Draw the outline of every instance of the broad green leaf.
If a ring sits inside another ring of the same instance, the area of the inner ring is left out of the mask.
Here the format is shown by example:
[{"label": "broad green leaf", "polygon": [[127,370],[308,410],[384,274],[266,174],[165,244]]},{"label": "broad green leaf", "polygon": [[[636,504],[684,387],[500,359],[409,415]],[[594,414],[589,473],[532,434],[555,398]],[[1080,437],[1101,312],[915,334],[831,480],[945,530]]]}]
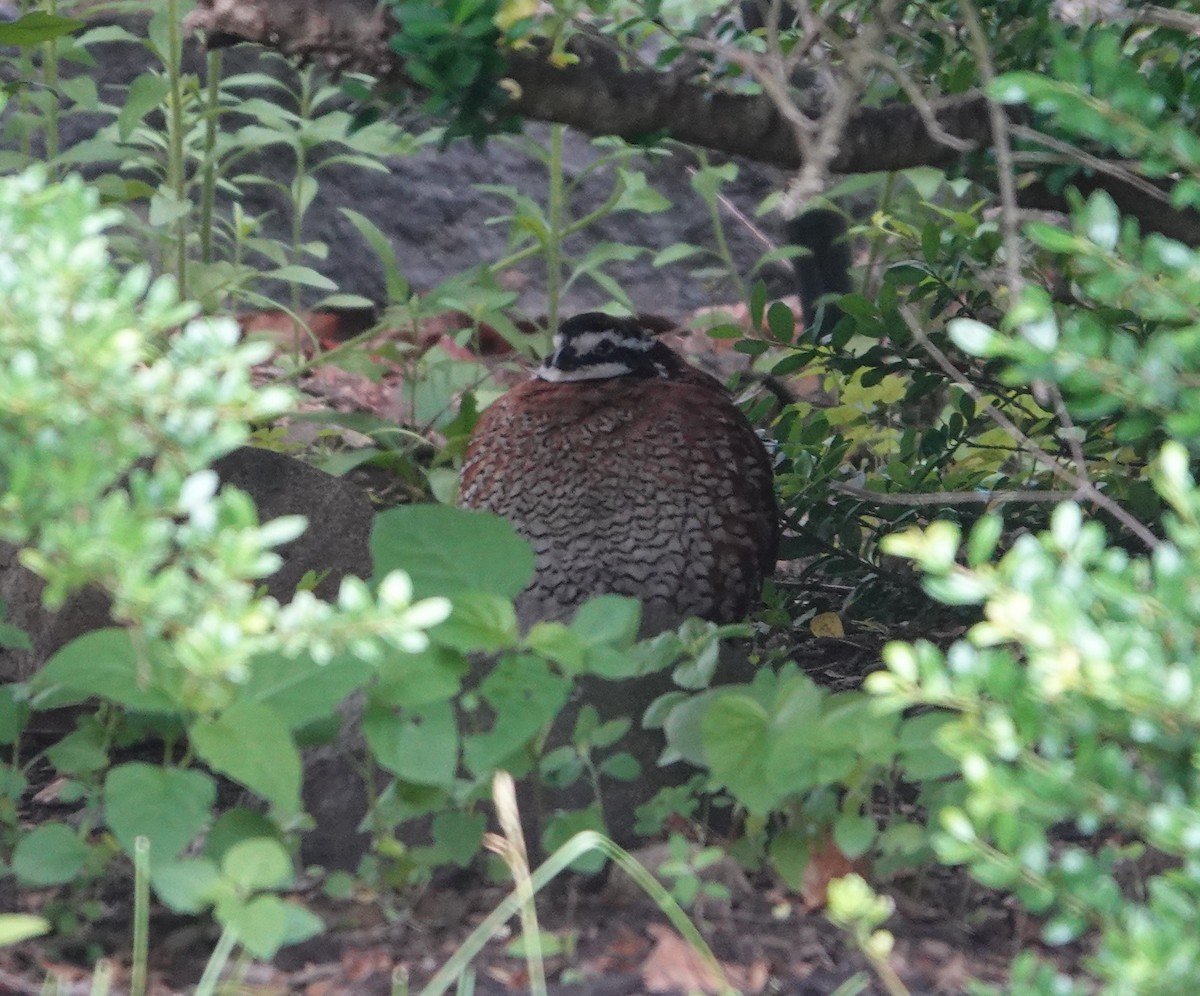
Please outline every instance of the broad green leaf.
[{"label": "broad green leaf", "polygon": [[290,657],[280,653],[257,656],[251,664],[249,680],[239,689],[239,700],[259,703],[270,707],[291,730],[319,717],[327,715],[354,690],[364,685],[374,672],[373,666],[349,654],[338,655],[325,664],[319,664],[306,655]]},{"label": "broad green leaf", "polygon": [[465,653],[474,652],[496,652],[514,646],[518,638],[518,627],[516,614],[509,597],[481,592],[465,592],[454,596],[450,617],[428,631],[429,638],[435,644]]},{"label": "broad green leaf", "polygon": [[11,864],[13,873],[24,884],[34,886],[46,886],[64,884],[75,878],[89,857],[90,849],[74,830],[62,823],[48,823],[40,826],[19,838],[13,852]]},{"label": "broad green leaf", "polygon": [[182,858],[154,865],[151,876],[151,883],[158,898],[176,913],[197,914],[210,906],[219,893],[216,887],[220,877],[216,864],[208,858]]},{"label": "broad green leaf", "polygon": [[301,769],[299,754],[285,722],[274,709],[256,702],[238,701],[214,719],[202,718],[193,723],[189,731],[190,742],[199,756],[214,769],[234,779],[260,795],[285,815],[299,812]]},{"label": "broad green leaf", "polygon": [[232,845],[222,858],[221,866],[222,874],[237,884],[241,890],[250,891],[279,888],[289,884],[293,877],[293,866],[291,858],[280,842],[271,838],[258,837],[244,840]]},{"label": "broad green leaf", "polygon": [[0,44],[28,48],[73,32],[85,26],[85,21],[61,17],[41,11],[30,11],[12,23],[0,23]]},{"label": "broad green leaf", "polygon": [[534,558],[530,546],[517,535],[507,521],[493,514],[438,505],[422,504],[395,508],[376,516],[370,540],[375,575],[379,577],[394,569],[405,569],[411,577],[416,597],[422,598],[434,595],[452,596],[469,591],[489,592],[511,599],[524,589],[533,576]]},{"label": "broad green leaf", "polygon": [[82,776],[106,768],[109,759],[106,747],[106,739],[103,729],[94,721],[85,721],[80,728],[67,735],[47,750],[47,757],[58,772],[69,775]]},{"label": "broad green leaf", "polygon": [[216,797],[216,786],[213,778],[201,771],[161,767],[140,762],[132,762],[111,769],[104,782],[104,803],[107,822],[115,837],[129,855],[133,855],[135,839],[140,835],[149,838],[151,845],[151,863],[156,865],[173,860],[182,848],[198,835],[209,820]]},{"label": "broad green leaf", "polygon": [[766,814],[778,801],[778,796],[772,789],[766,768],[769,719],[767,712],[760,703],[746,695],[732,693],[718,697],[709,705],[700,722],[704,751],[711,773],[753,814]]},{"label": "broad green leaf", "polygon": [[248,902],[227,908],[222,916],[219,908],[218,917],[236,936],[238,941],[255,957],[264,960],[271,960],[286,941],[288,913],[283,900],[273,895],[261,895],[252,898]]},{"label": "broad green leaf", "polygon": [[877,826],[874,819],[869,816],[861,814],[843,814],[838,817],[834,824],[833,831],[834,839],[838,847],[847,858],[854,859],[864,854],[869,850],[877,835]]},{"label": "broad green leaf", "polygon": [[132,710],[150,712],[173,712],[177,707],[176,698],[159,685],[159,679],[166,676],[165,669],[152,667],[150,662],[139,658],[125,629],[113,627],[93,631],[75,639],[59,650],[29,682],[37,707],[42,709],[76,703],[93,696],[109,699]]},{"label": "broad green leaf", "polygon": [[219,816],[206,836],[204,847],[205,856],[219,863],[227,851],[236,844],[243,841],[257,838],[278,839],[280,835],[278,826],[261,812],[243,807],[237,807],[223,813]]},{"label": "broad green leaf", "polygon": [[482,774],[497,766],[534,737],[555,717],[566,701],[572,686],[572,681],[552,672],[542,659],[528,655],[514,654],[503,657],[479,686],[479,694],[489,707],[495,718],[491,730],[466,738],[463,751],[466,764],[473,773]]},{"label": "broad green leaf", "polygon": [[14,742],[23,730],[30,710],[24,701],[17,701],[17,687],[13,685],[0,685],[0,744],[10,744]]},{"label": "broad green leaf", "polygon": [[446,786],[453,783],[458,763],[458,734],[454,709],[450,703],[437,703],[418,709],[397,710],[369,699],[362,725],[365,738],[379,764],[406,781],[422,785]]},{"label": "broad green leaf", "polygon": [[438,702],[447,701],[457,694],[469,666],[464,655],[445,647],[431,646],[424,651],[414,654],[394,654],[379,664],[379,680],[372,690],[372,697],[378,704],[416,708]]},{"label": "broad green leaf", "polygon": [[608,644],[624,647],[632,643],[637,637],[642,615],[642,605],[637,599],[616,595],[601,595],[588,600],[579,608],[570,624],[570,631],[582,639],[586,647]]},{"label": "broad green leaf", "polygon": [[122,140],[126,140],[137,125],[151,110],[159,106],[170,91],[171,85],[168,77],[151,72],[145,72],[135,78],[129,87],[117,118],[118,134]]}]

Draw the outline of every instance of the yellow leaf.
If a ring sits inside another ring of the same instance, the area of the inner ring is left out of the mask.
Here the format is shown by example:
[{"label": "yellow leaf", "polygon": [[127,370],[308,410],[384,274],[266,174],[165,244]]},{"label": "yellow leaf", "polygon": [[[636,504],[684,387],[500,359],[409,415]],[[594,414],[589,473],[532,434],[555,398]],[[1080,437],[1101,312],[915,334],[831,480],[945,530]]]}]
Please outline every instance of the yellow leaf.
[{"label": "yellow leaf", "polygon": [[826,612],[815,615],[810,624],[810,629],[814,636],[820,637],[839,638],[845,635],[842,623],[837,613],[831,612]]},{"label": "yellow leaf", "polygon": [[519,22],[532,17],[537,12],[539,0],[506,0],[493,18],[493,23],[502,33],[506,32]]}]

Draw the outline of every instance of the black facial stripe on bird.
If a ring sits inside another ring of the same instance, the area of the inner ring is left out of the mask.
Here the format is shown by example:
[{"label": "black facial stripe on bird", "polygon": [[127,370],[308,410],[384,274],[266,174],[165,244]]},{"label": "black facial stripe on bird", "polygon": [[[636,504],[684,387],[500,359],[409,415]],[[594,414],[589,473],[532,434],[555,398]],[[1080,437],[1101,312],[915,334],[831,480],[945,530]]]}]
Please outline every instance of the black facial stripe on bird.
[{"label": "black facial stripe on bird", "polygon": [[664,357],[669,357],[669,350],[655,339],[634,319],[616,318],[600,313],[586,313],[563,322],[555,339],[555,350],[544,362],[537,375],[541,379],[550,381],[604,379],[620,376],[649,377],[664,377]]}]

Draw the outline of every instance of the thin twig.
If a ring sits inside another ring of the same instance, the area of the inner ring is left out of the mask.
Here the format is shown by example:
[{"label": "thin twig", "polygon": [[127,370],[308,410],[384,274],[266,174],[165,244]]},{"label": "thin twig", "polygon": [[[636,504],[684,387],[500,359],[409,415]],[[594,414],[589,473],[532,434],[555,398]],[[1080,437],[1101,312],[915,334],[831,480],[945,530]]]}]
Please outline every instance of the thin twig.
[{"label": "thin twig", "polygon": [[1057,138],[1030,126],[1009,122],[1009,131],[1013,136],[1037,143],[1059,153],[1068,160],[1114,179],[1163,204],[1170,204],[1170,194],[1145,178],[1136,174],[1125,166],[1100,158]]},{"label": "thin twig", "polygon": [[1071,454],[1072,459],[1080,473],[1087,476],[1087,461],[1079,438],[1077,429],[1071,417],[1058,384],[1052,383],[1042,383],[1048,391],[1053,402],[1056,415],[1063,429],[1063,434]]},{"label": "thin twig", "polygon": [[1086,477],[1067,467],[1036,443],[1002,412],[989,402],[972,382],[959,370],[939,347],[932,342],[909,308],[901,307],[899,311],[909,330],[937,365],[974,400],[977,405],[1027,451],[1035,459],[1058,477],[1077,489],[1079,500],[1086,500],[1105,510],[1133,534],[1137,536],[1148,549],[1154,550],[1161,542],[1147,527],[1116,502],[1103,493]]},{"label": "thin twig", "polygon": [[1043,503],[1077,500],[1081,497],[1079,491],[1045,491],[1023,490],[1014,491],[1002,490],[953,491],[928,493],[898,493],[880,492],[842,482],[834,482],[830,488],[840,493],[879,505],[895,505],[918,507],[970,504]]},{"label": "thin twig", "polygon": [[1020,267],[1019,219],[1014,165],[1009,132],[1009,123],[1003,108],[987,92],[996,78],[996,74],[978,12],[972,0],[964,0],[961,8],[968,28],[972,46],[983,82],[997,165],[998,183],[1002,209],[1001,228],[1004,244],[1006,281],[1013,303],[1018,299],[1023,288],[1023,278]]}]

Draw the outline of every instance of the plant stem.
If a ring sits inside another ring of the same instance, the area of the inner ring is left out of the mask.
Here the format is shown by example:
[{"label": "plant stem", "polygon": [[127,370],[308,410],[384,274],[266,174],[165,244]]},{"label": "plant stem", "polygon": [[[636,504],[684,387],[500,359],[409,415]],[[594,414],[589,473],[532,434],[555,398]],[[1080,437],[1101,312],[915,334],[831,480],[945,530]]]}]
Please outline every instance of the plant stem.
[{"label": "plant stem", "polygon": [[[592,850],[599,850],[619,865],[665,914],[675,928],[692,946],[722,985],[720,992],[725,996],[734,992],[725,979],[723,969],[702,936],[670,893],[634,858],[608,838],[594,831],[580,831],[552,854],[530,877],[529,886],[536,893],[581,856]],[[449,988],[487,942],[520,908],[526,898],[521,891],[514,891],[474,929],[452,957],[422,990],[420,996],[439,996]]]},{"label": "plant stem", "polygon": [[130,977],[130,996],[144,996],[146,989],[149,942],[150,884],[150,840],[144,836],[137,836],[134,846],[134,867],[135,871],[132,963]]},{"label": "plant stem", "polygon": [[[168,134],[167,186],[177,206],[183,203],[186,196],[184,158],[184,139],[182,76],[182,44],[178,0],[168,0],[168,40],[164,63],[170,85],[167,120]],[[180,298],[187,300],[187,215],[181,215],[173,221],[175,248],[174,268]]]},{"label": "plant stem", "polygon": [[[299,265],[300,259],[304,216],[306,209],[307,153],[307,148],[302,130],[312,111],[312,96],[313,74],[310,67],[299,75],[300,86],[297,109],[299,124],[295,140],[296,167],[291,192],[292,201],[291,238],[290,255],[293,263]],[[293,280],[289,285],[290,306],[293,317],[294,341],[294,360],[299,365],[301,357],[301,338],[303,323],[298,320],[302,306],[300,285]]]},{"label": "plant stem", "polygon": [[564,198],[563,145],[564,125],[554,124],[550,131],[549,179],[548,200],[548,232],[545,248],[547,279],[547,329],[553,334],[557,329],[562,280],[562,243],[565,233],[563,229]]},{"label": "plant stem", "polygon": [[216,176],[216,162],[215,151],[220,110],[220,81],[222,65],[222,56],[220,50],[211,50],[207,58],[207,82],[205,114],[205,131],[203,147],[203,165],[200,207],[199,229],[201,262],[207,264],[212,262],[213,218]]},{"label": "plant stem", "polygon": [[210,996],[214,993],[221,974],[237,942],[237,936],[232,927],[226,926],[223,931],[210,957],[200,981],[195,991],[195,996]]},{"label": "plant stem", "polygon": [[[59,72],[57,39],[51,39],[43,44],[43,80],[50,94],[44,124],[45,156],[47,161],[51,162],[57,157],[59,150],[59,135],[60,99],[58,92]],[[58,15],[58,0],[47,0],[47,12],[51,15]]]}]

